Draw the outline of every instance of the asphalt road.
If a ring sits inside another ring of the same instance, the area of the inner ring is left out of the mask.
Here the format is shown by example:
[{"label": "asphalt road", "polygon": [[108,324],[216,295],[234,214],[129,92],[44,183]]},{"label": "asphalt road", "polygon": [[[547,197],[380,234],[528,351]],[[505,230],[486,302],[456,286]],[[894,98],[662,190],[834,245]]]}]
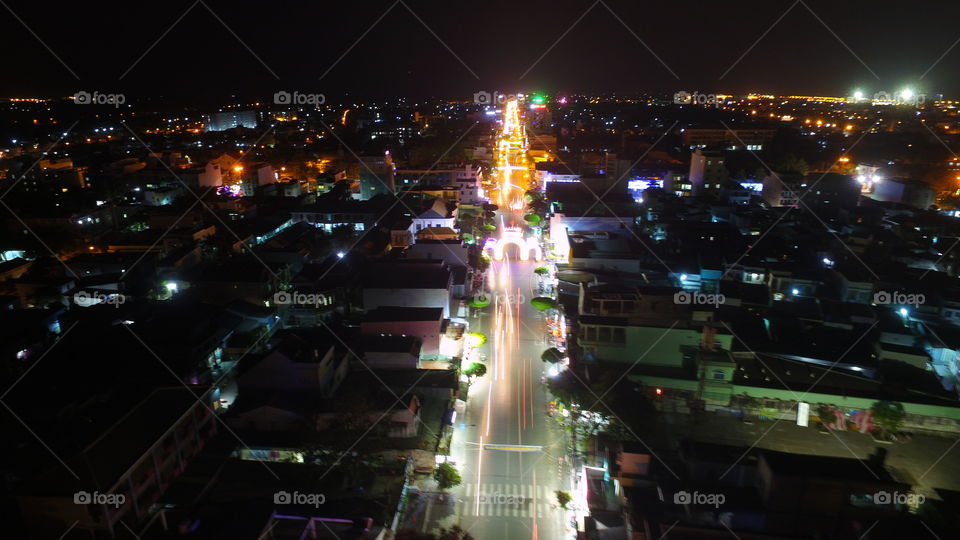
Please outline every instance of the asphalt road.
[{"label": "asphalt road", "polygon": [[[463,484],[451,492],[457,499],[456,508],[457,522],[477,539],[568,539],[575,536],[569,524],[572,514],[557,508],[555,490],[571,491],[571,473],[559,459],[565,454],[563,433],[556,421],[547,415],[550,398],[542,379],[545,367],[539,356],[547,348],[545,316],[528,303],[537,293],[538,278],[532,271],[539,263],[516,261],[516,254],[508,252],[509,261],[492,263],[487,278],[487,285],[495,300],[471,325],[488,335],[486,349],[488,373],[472,385],[465,418],[458,421],[451,451],[463,478]],[[531,448],[494,448],[490,445],[523,445]]]}]

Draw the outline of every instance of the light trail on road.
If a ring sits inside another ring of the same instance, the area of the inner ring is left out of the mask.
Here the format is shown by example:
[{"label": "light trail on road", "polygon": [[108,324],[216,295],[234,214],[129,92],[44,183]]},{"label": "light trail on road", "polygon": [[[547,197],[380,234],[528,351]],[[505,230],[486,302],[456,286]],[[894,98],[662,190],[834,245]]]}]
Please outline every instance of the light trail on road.
[{"label": "light trail on road", "polygon": [[[483,417],[477,422],[461,426],[468,445],[478,452],[474,471],[466,470],[464,477],[464,498],[472,523],[463,523],[464,528],[476,532],[475,537],[512,540],[529,538],[551,540],[569,537],[565,513],[548,504],[554,490],[567,489],[567,482],[556,474],[554,458],[544,458],[547,448],[555,448],[563,437],[555,422],[535,421],[539,414],[546,416],[548,398],[541,382],[545,367],[539,360],[546,330],[542,315],[528,303],[537,294],[535,269],[541,256],[539,237],[531,234],[524,216],[526,212],[525,196],[531,174],[522,108],[515,99],[505,104],[502,125],[495,144],[496,192],[493,199],[500,205],[494,222],[500,230],[492,236],[499,239],[484,280],[491,302],[486,309],[489,316],[477,320],[478,325],[488,336],[489,374],[482,382],[488,385],[485,392],[480,389],[471,400],[486,401],[470,408]],[[521,493],[526,502],[523,508],[497,506],[500,495]]]},{"label": "light trail on road", "polygon": [[[480,449],[482,449],[478,452],[477,465],[477,492],[479,493],[481,485],[482,472],[483,440],[483,435],[480,438]],[[480,516],[480,497],[476,497],[476,515]]]}]

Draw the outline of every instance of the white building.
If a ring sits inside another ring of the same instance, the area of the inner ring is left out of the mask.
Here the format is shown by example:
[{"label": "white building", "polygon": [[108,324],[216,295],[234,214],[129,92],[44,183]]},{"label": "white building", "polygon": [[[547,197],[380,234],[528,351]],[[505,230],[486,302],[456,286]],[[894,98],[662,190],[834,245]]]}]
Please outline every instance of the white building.
[{"label": "white building", "polygon": [[457,171],[454,178],[455,184],[459,190],[458,201],[463,204],[479,204],[485,201],[485,197],[481,184],[481,169],[467,164],[462,171]]},{"label": "white building", "polygon": [[450,211],[447,206],[447,202],[439,198],[435,200],[430,208],[413,218],[413,226],[415,231],[419,231],[425,228],[432,227],[444,227],[452,229],[456,229],[456,210]]},{"label": "white building", "polygon": [[363,290],[363,306],[367,311],[383,306],[416,307],[424,307],[443,308],[443,318],[450,318],[451,291],[453,284],[453,272],[442,260],[425,260],[387,263],[377,265],[364,277]]}]

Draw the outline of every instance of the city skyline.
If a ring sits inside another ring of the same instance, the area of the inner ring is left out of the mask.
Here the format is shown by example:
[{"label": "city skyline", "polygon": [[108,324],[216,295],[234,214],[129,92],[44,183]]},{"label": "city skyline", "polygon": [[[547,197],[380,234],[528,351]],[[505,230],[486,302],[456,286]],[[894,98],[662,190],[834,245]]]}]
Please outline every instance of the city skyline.
[{"label": "city skyline", "polygon": [[672,4],[601,0],[464,3],[417,0],[241,4],[220,0],[52,5],[0,0],[0,36],[5,74],[0,80],[0,442],[0,517],[9,536],[26,540],[748,540],[880,540],[960,538],[960,69],[960,5],[794,0]]}]

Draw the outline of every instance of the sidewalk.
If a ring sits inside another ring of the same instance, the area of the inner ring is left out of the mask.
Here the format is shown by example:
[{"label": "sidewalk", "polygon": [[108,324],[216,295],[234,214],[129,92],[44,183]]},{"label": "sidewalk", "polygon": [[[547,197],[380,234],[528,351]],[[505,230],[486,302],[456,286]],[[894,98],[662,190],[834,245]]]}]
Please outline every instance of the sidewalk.
[{"label": "sidewalk", "polygon": [[440,528],[448,528],[456,522],[456,505],[458,501],[457,496],[453,491],[446,493],[441,493],[433,479],[427,475],[417,475],[415,479],[415,485],[420,488],[419,494],[415,493],[410,494],[411,499],[401,519],[400,529],[412,529],[428,533],[438,532]]}]

